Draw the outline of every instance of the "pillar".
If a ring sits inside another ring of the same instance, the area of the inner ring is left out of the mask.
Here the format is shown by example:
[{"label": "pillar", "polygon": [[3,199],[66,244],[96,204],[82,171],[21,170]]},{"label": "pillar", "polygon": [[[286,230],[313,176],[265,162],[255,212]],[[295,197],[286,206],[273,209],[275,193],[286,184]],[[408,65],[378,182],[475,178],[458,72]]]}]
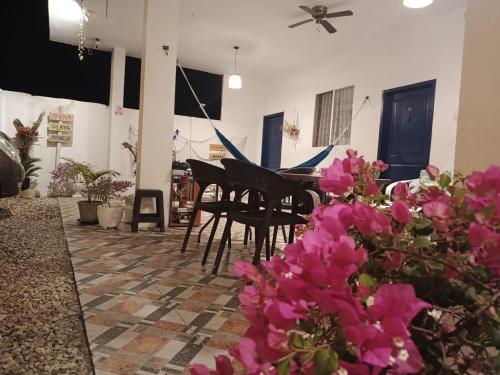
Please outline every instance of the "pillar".
[{"label": "pillar", "polygon": [[[168,207],[172,166],[172,137],[174,126],[175,85],[177,49],[179,0],[144,0],[144,15],[143,48],[141,70],[141,87],[138,144],[138,157],[136,183],[138,188],[147,189],[161,189],[164,195],[165,209],[165,215],[167,219],[169,212]],[[164,46],[168,47],[168,51],[165,51]]]},{"label": "pillar", "polygon": [[500,164],[500,0],[468,0],[466,8],[466,18],[463,62],[455,163],[455,169],[469,174],[472,170],[483,170],[492,164]]},{"label": "pillar", "polygon": [[108,155],[108,168],[120,172],[123,178],[129,177],[128,169],[130,169],[126,150],[121,150],[121,143],[128,140],[128,125],[123,122],[123,108],[124,88],[125,70],[126,52],[124,48],[114,47],[112,54],[110,93],[110,119]]}]

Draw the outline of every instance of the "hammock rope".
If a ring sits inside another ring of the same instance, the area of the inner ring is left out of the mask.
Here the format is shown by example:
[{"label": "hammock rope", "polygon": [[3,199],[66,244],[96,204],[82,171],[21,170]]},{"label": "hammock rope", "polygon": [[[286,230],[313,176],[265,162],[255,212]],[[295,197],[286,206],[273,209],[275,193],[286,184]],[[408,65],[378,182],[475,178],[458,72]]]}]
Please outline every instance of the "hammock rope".
[{"label": "hammock rope", "polygon": [[[208,114],[191,84],[182,66],[177,61],[177,65],[199,107],[210,124],[214,130],[217,136],[225,147],[236,159],[247,162],[254,165],[248,158],[239,151],[237,147],[218,130],[215,126],[212,120]],[[293,168],[311,167],[315,167],[328,157],[334,147],[334,144],[331,144],[317,155]],[[342,136],[346,130],[345,128]]]}]

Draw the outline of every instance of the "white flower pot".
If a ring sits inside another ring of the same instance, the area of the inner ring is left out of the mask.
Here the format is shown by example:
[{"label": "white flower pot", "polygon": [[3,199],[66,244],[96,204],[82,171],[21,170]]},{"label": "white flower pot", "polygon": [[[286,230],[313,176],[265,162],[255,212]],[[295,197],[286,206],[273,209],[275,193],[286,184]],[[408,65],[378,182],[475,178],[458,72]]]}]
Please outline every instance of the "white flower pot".
[{"label": "white flower pot", "polygon": [[82,192],[84,188],[84,185],[81,183],[73,183],[72,186],[72,197],[78,197],[78,198],[82,197],[81,191]]},{"label": "white flower pot", "polygon": [[121,222],[124,210],[123,206],[120,204],[110,204],[112,205],[104,204],[106,205],[101,205],[97,207],[97,213],[98,219],[100,226],[107,229],[110,228],[117,228],[120,223]]}]

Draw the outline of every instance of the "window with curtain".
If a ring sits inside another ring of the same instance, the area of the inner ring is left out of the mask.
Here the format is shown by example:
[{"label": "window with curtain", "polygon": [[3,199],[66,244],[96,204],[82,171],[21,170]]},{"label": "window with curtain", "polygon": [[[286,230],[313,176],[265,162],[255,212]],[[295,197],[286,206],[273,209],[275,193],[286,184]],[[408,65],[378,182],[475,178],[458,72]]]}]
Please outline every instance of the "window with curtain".
[{"label": "window with curtain", "polygon": [[332,120],[332,128],[331,132],[330,143],[334,143],[337,145],[346,145],[350,144],[353,109],[354,86],[347,87],[335,90]]},{"label": "window with curtain", "polygon": [[333,91],[329,91],[321,94],[316,95],[315,114],[314,120],[313,137],[313,147],[319,147],[328,146],[330,142],[330,134],[332,115]]}]

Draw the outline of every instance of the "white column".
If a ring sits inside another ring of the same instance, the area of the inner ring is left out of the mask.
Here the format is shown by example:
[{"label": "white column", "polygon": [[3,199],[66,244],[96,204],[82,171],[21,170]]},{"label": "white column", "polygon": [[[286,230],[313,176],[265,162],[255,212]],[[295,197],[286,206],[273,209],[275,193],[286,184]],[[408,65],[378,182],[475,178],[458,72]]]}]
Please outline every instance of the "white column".
[{"label": "white column", "polygon": [[[165,215],[168,219],[168,205],[170,190],[172,154],[172,140],[174,116],[176,67],[178,28],[178,18],[179,0],[144,0],[144,17],[143,48],[141,70],[141,86],[140,109],[138,143],[137,187],[144,189],[161,189],[164,195],[165,209]],[[168,54],[164,51],[163,46],[168,46]]]},{"label": "white column", "polygon": [[110,110],[108,158],[108,167],[119,172],[123,175],[122,178],[126,178],[128,173],[128,155],[126,150],[121,150],[121,143],[127,141],[128,127],[123,121],[122,109],[123,109],[125,66],[126,52],[124,48],[114,47],[112,54],[110,93],[110,102],[109,104]]}]

